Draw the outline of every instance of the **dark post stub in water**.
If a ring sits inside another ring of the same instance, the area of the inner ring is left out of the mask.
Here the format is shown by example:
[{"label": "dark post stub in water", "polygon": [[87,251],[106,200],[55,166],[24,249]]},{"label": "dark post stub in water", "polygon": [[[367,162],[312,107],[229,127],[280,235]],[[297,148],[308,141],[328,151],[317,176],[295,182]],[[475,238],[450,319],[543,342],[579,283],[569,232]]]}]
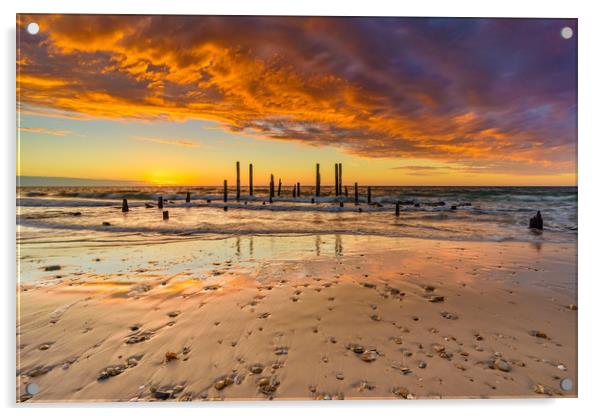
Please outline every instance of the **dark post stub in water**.
[{"label": "dark post stub in water", "polygon": [[163,209],[163,198],[164,197],[160,196],[158,198],[158,207],[159,209]]},{"label": "dark post stub in water", "polygon": [[123,198],[122,205],[122,212],[128,212],[129,210],[128,203],[126,198]]},{"label": "dark post stub in water", "polygon": [[168,220],[169,218],[169,211],[163,211],[163,220]]},{"label": "dark post stub in water", "polygon": [[190,203],[191,201],[191,196],[190,192],[187,192],[186,197],[186,203]]},{"label": "dark post stub in water", "polygon": [[543,230],[543,219],[539,210],[536,215],[530,219],[529,223],[529,227],[530,229],[534,229]]},{"label": "dark post stub in water", "polygon": [[228,189],[227,180],[224,180],[223,187],[223,201],[224,203],[227,202],[228,198]]}]

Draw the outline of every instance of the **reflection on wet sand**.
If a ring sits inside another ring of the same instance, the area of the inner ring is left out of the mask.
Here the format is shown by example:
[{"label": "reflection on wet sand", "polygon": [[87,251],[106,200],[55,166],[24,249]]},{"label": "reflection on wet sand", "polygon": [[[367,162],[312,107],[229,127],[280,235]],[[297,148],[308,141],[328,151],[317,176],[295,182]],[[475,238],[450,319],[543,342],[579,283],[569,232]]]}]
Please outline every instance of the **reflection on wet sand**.
[{"label": "reflection on wet sand", "polygon": [[[21,254],[28,270],[44,278],[22,279],[20,319],[17,329],[19,360],[16,392],[19,400],[130,400],[139,401],[172,400],[379,398],[541,396],[574,396],[578,390],[562,391],[558,384],[561,377],[576,380],[576,300],[575,248],[571,245],[545,244],[535,256],[528,243],[472,243],[327,235],[300,237],[267,237],[248,236],[175,242],[153,246],[85,247],[67,243],[51,257],[40,245],[23,245]],[[32,381],[41,386],[40,394],[29,397],[23,387]],[[240,250],[248,243],[248,256]]]}]

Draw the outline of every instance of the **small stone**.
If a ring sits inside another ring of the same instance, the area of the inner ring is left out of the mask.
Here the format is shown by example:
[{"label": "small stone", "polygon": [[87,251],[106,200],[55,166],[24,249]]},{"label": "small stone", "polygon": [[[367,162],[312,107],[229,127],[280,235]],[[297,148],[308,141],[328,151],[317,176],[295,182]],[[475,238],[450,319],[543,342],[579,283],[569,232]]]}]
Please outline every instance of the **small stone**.
[{"label": "small stone", "polygon": [[46,266],[44,269],[44,271],[56,271],[61,270],[61,266],[59,265],[49,265],[51,266]]},{"label": "small stone", "polygon": [[448,312],[441,312],[440,315],[444,318],[450,320],[457,320],[458,318],[458,316],[452,313]]},{"label": "small stone", "polygon": [[43,344],[38,347],[39,350],[48,350],[50,347],[50,345],[48,344]]},{"label": "small stone", "polygon": [[165,361],[168,362],[172,361],[173,360],[179,360],[178,353],[169,351],[165,353]]},{"label": "small stone", "polygon": [[529,331],[529,333],[530,335],[535,337],[544,339],[548,339],[548,337],[545,333],[538,330],[533,330]]},{"label": "small stone", "polygon": [[410,394],[409,390],[403,387],[397,387],[392,390],[393,394],[404,399],[408,399],[408,397]]},{"label": "small stone", "polygon": [[444,302],[445,299],[444,296],[436,295],[432,295],[427,298],[429,302],[434,303],[439,303]]},{"label": "small stone", "polygon": [[155,391],[154,391],[153,395],[156,399],[163,400],[167,400],[167,399],[171,398],[173,392],[169,390],[165,391],[157,390]]},{"label": "small stone", "polygon": [[287,355],[288,353],[288,348],[286,347],[277,347],[275,350],[275,354],[278,355]]},{"label": "small stone", "polygon": [[363,353],[365,350],[363,346],[356,344],[352,344],[347,348],[351,349],[354,353],[359,354]]},{"label": "small stone", "polygon": [[101,225],[106,226],[111,226],[111,223],[109,222],[105,222],[107,221],[101,223],[103,224]]},{"label": "small stone", "polygon": [[217,390],[221,390],[230,385],[233,384],[233,380],[231,377],[227,376],[217,380],[214,384],[214,388]]},{"label": "small stone", "polygon": [[270,395],[274,393],[277,389],[280,384],[280,382],[275,378],[273,378],[263,377],[258,380],[258,391],[266,395]]},{"label": "small stone", "polygon": [[363,283],[362,285],[366,288],[375,288],[376,286],[375,284],[369,283]]},{"label": "small stone", "polygon": [[536,384],[534,387],[534,392],[538,394],[541,394],[550,395],[553,393],[548,388],[540,384]]},{"label": "small stone", "polygon": [[379,315],[375,314],[373,316],[372,314],[370,318],[374,321],[381,321],[381,317]]},{"label": "small stone", "polygon": [[177,317],[180,313],[180,311],[172,311],[172,312],[167,313],[168,317],[173,318]]},{"label": "small stone", "polygon": [[259,374],[262,373],[264,368],[262,364],[255,364],[250,367],[250,369],[251,373],[255,374]]},{"label": "small stone", "polygon": [[564,364],[559,364],[557,367],[558,369],[562,371],[566,371],[567,370],[566,366],[562,365]]},{"label": "small stone", "polygon": [[501,371],[506,372],[512,371],[511,370],[511,366],[504,360],[500,358],[497,358],[494,362],[495,367]]},{"label": "small stone", "polygon": [[344,375],[341,373],[337,373],[335,377],[336,377],[337,380],[344,380]]},{"label": "small stone", "polygon": [[570,310],[576,311],[577,309],[577,305],[575,304],[571,304],[566,307]]},{"label": "small stone", "polygon": [[371,362],[375,361],[378,357],[378,353],[374,350],[370,350],[368,351],[364,351],[360,356],[361,360],[367,362]]}]

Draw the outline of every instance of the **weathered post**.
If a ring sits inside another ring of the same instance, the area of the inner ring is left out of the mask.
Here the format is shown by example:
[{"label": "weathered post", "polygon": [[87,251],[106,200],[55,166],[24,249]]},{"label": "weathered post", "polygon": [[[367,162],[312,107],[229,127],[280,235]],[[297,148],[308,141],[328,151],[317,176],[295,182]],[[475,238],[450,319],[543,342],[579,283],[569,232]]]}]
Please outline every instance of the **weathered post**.
[{"label": "weathered post", "polygon": [[338,182],[339,195],[342,195],[343,191],[342,190],[342,163],[339,163],[338,170],[338,178],[339,184]]},{"label": "weathered post", "polygon": [[158,207],[159,209],[163,209],[163,198],[164,197],[160,196],[158,198]]},{"label": "weathered post", "polygon": [[274,196],[274,175],[272,174],[270,175],[269,194],[269,201],[271,204]]},{"label": "weathered post", "polygon": [[249,195],[252,196],[253,196],[253,164],[249,164]]},{"label": "weathered post", "polygon": [[400,203],[398,200],[396,203],[395,212],[395,216],[399,217],[400,213]]},{"label": "weathered post", "polygon": [[355,205],[358,205],[359,203],[358,185],[358,184],[359,183],[355,182],[355,193],[354,197]]},{"label": "weathered post", "polygon": [[227,180],[224,180],[223,187],[223,202],[226,203],[228,199],[228,195]]},{"label": "weathered post", "polygon": [[280,177],[279,179],[278,187],[277,196],[279,197],[281,196],[281,192],[282,182]]},{"label": "weathered post", "polygon": [[316,165],[316,185],[315,196],[318,197],[320,196],[320,167],[319,163],[317,164]]},{"label": "weathered post", "polygon": [[338,163],[335,163],[335,196],[339,196],[339,174]]},{"label": "weathered post", "polygon": [[536,215],[530,219],[529,223],[529,227],[530,229],[534,229],[543,230],[543,219],[541,215],[540,211],[537,211]]},{"label": "weathered post", "polygon": [[296,187],[294,184],[293,188],[293,192],[292,195],[293,193],[293,198],[296,198],[297,194],[296,196]]},{"label": "weathered post", "polygon": [[240,199],[240,163],[238,160],[236,163],[236,200],[239,201]]},{"label": "weathered post", "polygon": [[190,192],[187,192],[186,199],[186,203],[190,203],[191,201],[191,196]]},{"label": "weathered post", "polygon": [[345,197],[346,197],[350,196],[348,194],[348,188],[346,185],[344,189],[345,189]]},{"label": "weathered post", "polygon": [[122,212],[124,212],[124,213],[129,211],[129,208],[128,203],[126,198],[123,198],[122,205]]},{"label": "weathered post", "polygon": [[367,196],[368,204],[371,204],[372,201],[371,196],[371,187],[369,186],[367,190]]},{"label": "weathered post", "polygon": [[297,182],[297,196],[300,197],[301,197],[301,193],[300,184],[301,183]]},{"label": "weathered post", "polygon": [[169,211],[164,211],[162,212],[163,216],[163,220],[168,220],[169,218]]}]

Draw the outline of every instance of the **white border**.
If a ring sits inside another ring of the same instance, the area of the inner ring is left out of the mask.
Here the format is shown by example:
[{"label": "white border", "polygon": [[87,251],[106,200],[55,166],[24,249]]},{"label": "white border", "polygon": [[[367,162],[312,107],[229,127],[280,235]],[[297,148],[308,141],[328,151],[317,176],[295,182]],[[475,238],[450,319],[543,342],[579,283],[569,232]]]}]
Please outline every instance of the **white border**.
[{"label": "white border", "polygon": [[0,344],[4,375],[0,378],[2,399],[1,403],[9,412],[42,413],[46,416],[72,414],[125,413],[134,410],[133,406],[120,405],[22,406],[14,406],[15,388],[15,289],[15,143],[15,14],[31,12],[79,13],[214,14],[423,16],[522,17],[565,17],[578,18],[579,58],[579,277],[579,399],[469,400],[406,402],[388,402],[350,401],[335,403],[294,402],[250,403],[205,403],[188,406],[155,405],[134,408],[153,415],[176,411],[180,414],[214,414],[227,415],[270,414],[305,415],[310,412],[319,415],[343,412],[348,415],[372,412],[398,414],[408,412],[433,413],[449,415],[484,414],[505,416],[516,411],[545,412],[546,416],[588,413],[597,405],[602,374],[600,304],[602,293],[600,265],[594,261],[599,252],[601,233],[600,197],[602,187],[600,174],[602,130],[599,99],[602,95],[601,83],[602,15],[595,1],[532,1],[518,0],[476,1],[467,0],[413,1],[371,0],[362,2],[313,0],[294,1],[276,0],[223,0],[217,1],[163,0],[128,1],[120,0],[21,0],[17,1],[1,1],[2,39],[2,95],[0,112],[4,135],[1,140],[2,170],[2,200],[0,207],[3,223],[0,256],[3,309],[2,327],[4,336]]}]

